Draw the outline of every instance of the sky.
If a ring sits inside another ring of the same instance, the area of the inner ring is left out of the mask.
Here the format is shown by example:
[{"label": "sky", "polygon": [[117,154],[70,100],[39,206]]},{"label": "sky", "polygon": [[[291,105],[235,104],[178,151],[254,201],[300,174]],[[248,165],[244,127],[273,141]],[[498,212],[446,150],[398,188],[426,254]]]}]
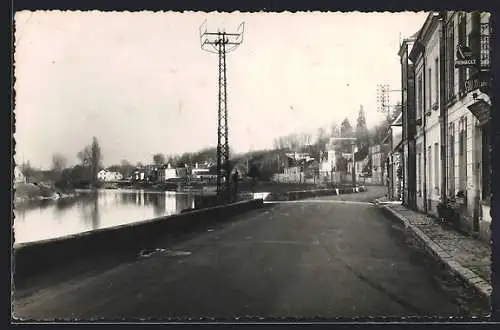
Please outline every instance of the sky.
[{"label": "sky", "polygon": [[[294,132],[315,131],[322,126],[329,130],[332,124],[347,118],[355,125],[360,105],[364,108],[368,127],[372,127],[383,118],[376,110],[376,84],[389,84],[392,89],[400,89],[400,66],[398,52],[401,38],[412,36],[425,22],[426,13],[339,13],[303,13],[101,12],[23,11],[15,14],[15,34],[14,67],[16,164],[29,160],[32,166],[49,169],[55,152],[67,157],[70,166],[77,163],[76,154],[97,137],[102,149],[104,166],[117,164],[121,161],[151,163],[154,153],[177,154],[217,146],[218,55],[202,51],[200,46],[199,27],[206,19],[208,32],[222,29],[234,33],[241,22],[246,22],[242,45],[227,55],[227,92],[229,139],[232,152],[244,152],[272,147],[274,138]],[[400,98],[400,93],[394,92],[390,96],[394,105]]]}]

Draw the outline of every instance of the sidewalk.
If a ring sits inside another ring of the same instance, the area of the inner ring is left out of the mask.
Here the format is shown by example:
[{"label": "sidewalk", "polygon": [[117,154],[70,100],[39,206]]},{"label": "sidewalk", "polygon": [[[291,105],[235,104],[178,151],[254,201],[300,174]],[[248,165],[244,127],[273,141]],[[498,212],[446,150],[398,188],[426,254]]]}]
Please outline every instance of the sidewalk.
[{"label": "sidewalk", "polygon": [[492,289],[491,282],[491,248],[489,244],[474,238],[466,236],[450,228],[443,227],[435,218],[409,209],[403,206],[399,203],[389,202],[386,197],[375,200],[377,205],[388,212],[405,225],[406,229],[411,231],[423,245],[430,254],[441,262],[484,297],[490,299]]}]

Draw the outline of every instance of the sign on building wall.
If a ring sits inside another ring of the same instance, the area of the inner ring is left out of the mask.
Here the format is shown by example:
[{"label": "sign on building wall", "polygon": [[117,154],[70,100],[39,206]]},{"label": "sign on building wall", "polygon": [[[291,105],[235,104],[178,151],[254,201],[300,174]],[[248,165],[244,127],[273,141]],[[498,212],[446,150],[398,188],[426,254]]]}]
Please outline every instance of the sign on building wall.
[{"label": "sign on building wall", "polygon": [[477,89],[478,89],[482,92],[489,94],[491,85],[491,78],[492,77],[487,74],[479,72],[479,73],[475,75],[469,79],[466,80],[464,84],[464,93],[468,93]]},{"label": "sign on building wall", "polygon": [[474,67],[478,66],[479,62],[477,57],[474,56],[472,51],[468,46],[461,44],[460,43],[457,47],[455,65],[456,68],[465,67]]}]

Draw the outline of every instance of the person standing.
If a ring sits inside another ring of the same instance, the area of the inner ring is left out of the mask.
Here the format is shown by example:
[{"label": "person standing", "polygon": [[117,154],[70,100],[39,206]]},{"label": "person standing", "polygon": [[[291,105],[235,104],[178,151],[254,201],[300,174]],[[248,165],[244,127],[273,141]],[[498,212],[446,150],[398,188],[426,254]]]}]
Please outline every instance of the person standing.
[{"label": "person standing", "polygon": [[235,170],[232,176],[233,190],[233,198],[236,203],[237,200],[238,188],[239,174],[237,170]]}]

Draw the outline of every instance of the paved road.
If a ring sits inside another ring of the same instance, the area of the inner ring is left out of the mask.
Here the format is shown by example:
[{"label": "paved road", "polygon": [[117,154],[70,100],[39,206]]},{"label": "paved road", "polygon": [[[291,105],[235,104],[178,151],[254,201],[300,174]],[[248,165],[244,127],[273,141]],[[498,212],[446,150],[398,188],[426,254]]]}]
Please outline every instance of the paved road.
[{"label": "paved road", "polygon": [[[348,196],[325,197],[279,204],[241,216],[238,221],[215,227],[205,233],[176,244],[168,250],[119,265],[100,274],[83,275],[70,281],[51,285],[37,292],[15,299],[14,316],[31,319],[127,319],[181,317],[214,317],[231,318],[238,316],[296,317],[300,318],[325,317],[409,316],[424,315],[456,316],[467,312],[450,292],[443,289],[435,279],[435,270],[416,252],[406,244],[403,232],[368,201],[381,192],[372,191]],[[340,200],[350,200],[356,203],[347,203]]]}]

